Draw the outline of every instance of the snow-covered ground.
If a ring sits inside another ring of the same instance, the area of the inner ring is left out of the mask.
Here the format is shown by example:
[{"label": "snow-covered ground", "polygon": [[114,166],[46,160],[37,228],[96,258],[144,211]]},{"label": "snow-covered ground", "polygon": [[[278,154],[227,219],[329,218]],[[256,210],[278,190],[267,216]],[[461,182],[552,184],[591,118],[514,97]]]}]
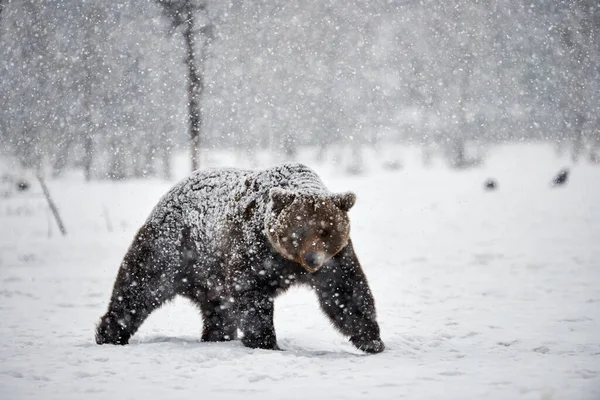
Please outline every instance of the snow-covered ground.
[{"label": "snow-covered ground", "polygon": [[[374,291],[386,352],[371,357],[356,350],[331,328],[318,308],[314,295],[306,289],[295,289],[276,300],[276,325],[281,351],[250,350],[237,343],[199,343],[201,324],[199,313],[188,302],[178,299],[152,314],[128,346],[95,345],[94,325],[105,311],[118,265],[136,230],[172,182],[150,181],[82,183],[76,176],[47,182],[63,215],[69,236],[63,238],[57,231],[39,190],[0,200],[0,399],[259,399],[544,399],[600,399],[600,167],[584,163],[574,167],[567,187],[549,188],[550,179],[568,161],[557,159],[549,145],[511,145],[492,149],[483,168],[454,172],[438,164],[426,170],[420,165],[416,148],[397,150],[406,168],[396,171],[382,169],[379,157],[367,156],[367,173],[351,177],[325,165],[311,163],[332,190],[355,190],[359,200],[351,212],[353,242]],[[499,180],[498,191],[484,192],[483,181],[490,176]]]}]

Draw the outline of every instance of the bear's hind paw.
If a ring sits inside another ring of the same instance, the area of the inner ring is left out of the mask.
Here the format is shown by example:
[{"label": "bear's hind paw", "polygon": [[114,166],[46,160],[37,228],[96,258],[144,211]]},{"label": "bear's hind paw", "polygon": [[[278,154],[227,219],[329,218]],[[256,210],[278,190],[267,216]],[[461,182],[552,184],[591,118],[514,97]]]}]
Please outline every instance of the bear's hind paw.
[{"label": "bear's hind paw", "polygon": [[242,338],[242,342],[245,347],[256,349],[273,350],[281,350],[277,344],[275,340],[268,339],[264,340],[250,339]]},{"label": "bear's hind paw", "polygon": [[353,344],[360,350],[365,352],[366,353],[371,354],[375,354],[383,352],[385,348],[385,345],[381,339],[374,339],[376,340],[372,340],[360,343],[357,343],[353,341]]},{"label": "bear's hind paw", "polygon": [[120,345],[124,345],[128,344],[129,339],[131,335],[121,326],[117,324],[112,323],[110,317],[103,317],[100,322],[96,329],[95,340],[98,345],[107,344]]}]

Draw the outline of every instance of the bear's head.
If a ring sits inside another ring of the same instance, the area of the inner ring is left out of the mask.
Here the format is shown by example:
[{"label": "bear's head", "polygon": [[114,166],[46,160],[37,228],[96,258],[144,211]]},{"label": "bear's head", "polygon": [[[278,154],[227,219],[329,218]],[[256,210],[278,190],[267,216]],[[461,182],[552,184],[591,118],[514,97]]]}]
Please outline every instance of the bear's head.
[{"label": "bear's head", "polygon": [[265,229],[269,242],[277,252],[287,259],[296,262],[309,272],[315,272],[326,262],[346,246],[349,238],[350,224],[347,213],[354,204],[356,199],[355,193],[350,192],[335,194],[325,194],[321,195],[304,193],[297,193],[278,188],[272,188],[269,194],[270,200],[267,207],[267,216],[265,220]]}]

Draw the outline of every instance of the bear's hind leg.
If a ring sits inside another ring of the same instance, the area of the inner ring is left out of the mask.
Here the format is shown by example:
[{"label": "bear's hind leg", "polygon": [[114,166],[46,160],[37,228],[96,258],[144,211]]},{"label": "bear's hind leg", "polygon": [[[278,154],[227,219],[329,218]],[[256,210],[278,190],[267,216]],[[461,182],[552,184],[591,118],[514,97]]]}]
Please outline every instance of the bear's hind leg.
[{"label": "bear's hind leg", "polygon": [[130,338],[138,329],[151,312],[175,296],[172,283],[163,267],[166,263],[162,256],[158,254],[152,246],[154,242],[151,227],[145,226],[140,229],[128,251],[120,267],[114,286],[107,313],[102,316],[97,326],[95,339],[98,344],[127,344]]},{"label": "bear's hind leg", "polygon": [[133,290],[120,290],[115,288],[109,308],[106,314],[102,316],[96,330],[96,344],[116,344],[125,345],[149,315],[154,310],[173,298],[174,294],[159,289],[153,290],[147,288],[139,289],[138,293]]},{"label": "bear's hind leg", "polygon": [[234,340],[237,336],[237,327],[236,322],[232,314],[231,303],[217,294],[213,293],[209,294],[209,290],[202,286],[196,284],[192,278],[187,277],[183,280],[186,284],[178,289],[178,294],[190,300],[201,310],[203,322],[203,329],[201,339],[203,341],[213,342]]},{"label": "bear's hind leg", "polygon": [[239,327],[243,335],[242,342],[246,347],[255,348],[278,350],[273,318],[274,314],[274,299],[266,293],[254,290],[250,290],[237,296],[236,301]]},{"label": "bear's hind leg", "polygon": [[215,342],[220,341],[227,341],[236,339],[237,335],[237,326],[234,319],[231,314],[231,310],[230,306],[226,300],[210,300],[205,302],[201,306],[203,318],[203,331],[201,339],[203,341]]}]

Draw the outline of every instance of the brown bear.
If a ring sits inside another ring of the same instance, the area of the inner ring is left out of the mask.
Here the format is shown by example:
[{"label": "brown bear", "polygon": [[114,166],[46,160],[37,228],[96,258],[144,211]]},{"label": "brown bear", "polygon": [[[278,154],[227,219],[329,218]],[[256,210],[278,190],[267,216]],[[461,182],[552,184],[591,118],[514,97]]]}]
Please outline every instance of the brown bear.
[{"label": "brown bear", "polygon": [[274,298],[294,284],[307,285],[316,291],[322,309],[333,325],[359,349],[369,353],[377,353],[384,350],[377,321],[374,300],[365,275],[354,252],[349,235],[350,225],[347,213],[356,201],[352,192],[337,194],[329,192],[315,173],[302,164],[285,164],[261,171],[222,169],[197,171],[176,185],[161,199],[135,237],[119,269],[107,313],[101,319],[96,331],[96,343],[126,344],[152,311],[177,295],[190,299],[200,308],[203,318],[202,341],[223,341],[236,339],[239,329],[243,345],[251,348],[278,349],[273,320]]}]

